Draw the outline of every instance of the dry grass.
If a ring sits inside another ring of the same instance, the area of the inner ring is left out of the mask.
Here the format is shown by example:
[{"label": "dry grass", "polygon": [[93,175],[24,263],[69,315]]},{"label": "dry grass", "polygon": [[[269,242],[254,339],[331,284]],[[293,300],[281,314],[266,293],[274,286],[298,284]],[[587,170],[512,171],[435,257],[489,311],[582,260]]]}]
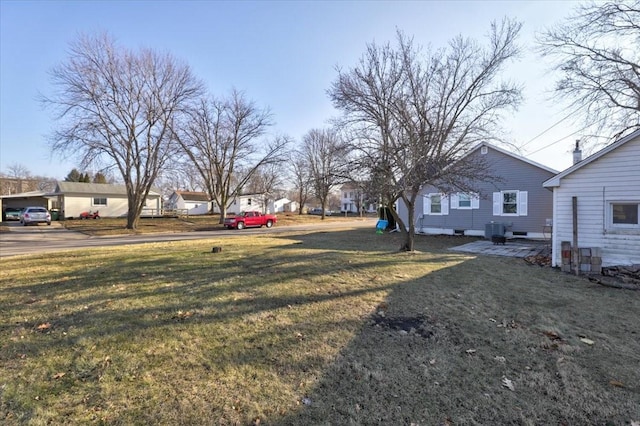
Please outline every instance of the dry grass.
[{"label": "dry grass", "polygon": [[[179,218],[141,218],[137,230],[125,230],[126,218],[104,218],[97,220],[68,220],[60,222],[67,229],[95,236],[168,232],[181,232],[202,231],[221,230],[225,228],[219,223],[220,215],[204,215]],[[283,226],[310,223],[318,223],[322,222],[321,216],[289,213],[279,213],[276,226]],[[352,220],[357,217],[351,216],[347,218],[341,215],[325,217],[324,221],[337,221]]]},{"label": "dry grass", "polygon": [[[418,237],[419,253],[397,254],[395,235],[378,236],[370,228],[342,232],[296,233],[274,236],[242,236],[233,239],[162,243],[0,259],[0,424],[292,424],[623,424],[640,420],[640,324],[637,320],[640,304],[637,293],[602,287],[550,269],[531,266],[519,259],[472,256],[448,252],[446,248],[461,241],[455,238]],[[210,253],[211,245],[223,246],[221,254]]]}]

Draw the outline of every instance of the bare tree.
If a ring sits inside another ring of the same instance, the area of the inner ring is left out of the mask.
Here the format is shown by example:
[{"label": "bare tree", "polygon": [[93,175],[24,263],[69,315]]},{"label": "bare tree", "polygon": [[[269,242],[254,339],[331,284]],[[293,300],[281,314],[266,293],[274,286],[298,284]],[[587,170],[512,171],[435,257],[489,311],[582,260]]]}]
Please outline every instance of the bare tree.
[{"label": "bare tree", "polygon": [[320,200],[322,209],[322,219],[325,219],[325,210],[327,206],[327,201],[331,190],[337,185],[344,182],[347,175],[348,155],[348,145],[344,143],[335,129],[312,129],[303,137],[303,146],[302,150],[308,166],[311,180],[311,187],[315,196]]},{"label": "bare tree", "polygon": [[293,181],[293,186],[294,200],[298,202],[298,214],[301,215],[311,193],[312,183],[312,179],[310,169],[310,165],[306,157],[302,151],[297,150],[293,152],[290,164]]},{"label": "bare tree", "polygon": [[151,187],[165,163],[176,155],[177,148],[171,129],[188,103],[201,94],[203,88],[188,66],[179,62],[168,54],[161,54],[149,49],[134,51],[117,46],[113,39],[106,34],[97,36],[82,36],[71,46],[69,58],[51,71],[52,80],[58,91],[51,96],[43,99],[44,104],[55,108],[60,125],[52,139],[53,152],[77,155],[83,167],[104,163],[118,170],[126,187],[128,200],[127,229],[135,229]]},{"label": "bare tree", "polygon": [[[414,216],[417,195],[422,187],[429,184],[438,186],[444,191],[462,190],[468,192],[475,190],[474,184],[491,178],[485,163],[468,159],[465,155],[480,141],[497,139],[500,113],[506,109],[516,107],[521,99],[520,89],[512,83],[498,81],[499,74],[506,62],[514,58],[518,52],[515,42],[522,24],[507,20],[499,24],[492,24],[487,46],[483,46],[472,40],[459,37],[452,40],[447,48],[423,52],[402,34],[398,34],[397,47],[370,45],[357,67],[347,71],[340,71],[329,92],[335,106],[345,113],[345,123],[358,127],[361,139],[361,162],[370,166],[372,179],[377,181],[386,203],[405,238],[401,250],[413,251],[415,233]],[[408,211],[408,223],[404,223],[392,206],[398,198],[403,201]]]},{"label": "bare tree", "polygon": [[221,211],[220,222],[224,221],[227,206],[260,168],[282,161],[283,152],[290,139],[284,136],[276,137],[267,142],[259,140],[271,125],[271,114],[268,109],[260,109],[240,92],[233,90],[227,99],[202,98],[185,123],[182,130],[176,135],[186,155],[193,164],[202,178],[205,190]]},{"label": "bare tree", "polygon": [[583,118],[587,129],[591,129],[595,135],[603,133],[614,140],[624,134],[640,127],[640,0],[631,1],[615,1],[592,3],[578,6],[573,15],[569,17],[561,24],[546,31],[538,37],[540,53],[555,60],[555,70],[561,71],[562,77],[556,84],[555,93],[558,99],[568,102],[568,108],[579,117]]},{"label": "bare tree", "polygon": [[7,176],[9,177],[23,179],[27,179],[31,177],[31,173],[27,167],[22,164],[17,163],[13,163],[7,167]]},{"label": "bare tree", "polygon": [[256,170],[249,179],[245,188],[250,193],[261,194],[262,208],[263,213],[267,212],[266,210],[270,202],[275,201],[282,193],[281,189],[284,182],[284,175],[282,169],[281,164],[277,163],[269,163]]}]

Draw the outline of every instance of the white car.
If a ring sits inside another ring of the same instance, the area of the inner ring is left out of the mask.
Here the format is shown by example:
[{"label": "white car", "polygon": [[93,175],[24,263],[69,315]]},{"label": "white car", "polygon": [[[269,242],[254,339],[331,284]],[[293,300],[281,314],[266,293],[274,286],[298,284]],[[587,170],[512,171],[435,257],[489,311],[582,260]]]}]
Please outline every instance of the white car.
[{"label": "white car", "polygon": [[27,207],[20,213],[20,223],[26,226],[31,224],[46,223],[47,225],[51,225],[51,216],[49,212],[46,208],[42,207]]}]

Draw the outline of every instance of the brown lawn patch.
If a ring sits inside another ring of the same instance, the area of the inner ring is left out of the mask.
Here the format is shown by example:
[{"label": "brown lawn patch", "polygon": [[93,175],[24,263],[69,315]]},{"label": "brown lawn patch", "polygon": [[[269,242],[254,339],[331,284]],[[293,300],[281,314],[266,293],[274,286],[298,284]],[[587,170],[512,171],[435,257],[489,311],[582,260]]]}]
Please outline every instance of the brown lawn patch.
[{"label": "brown lawn patch", "polygon": [[[277,424],[626,424],[640,419],[640,330],[638,293],[608,288],[546,268],[528,265],[521,259],[471,256],[445,250],[461,239],[445,237],[418,237],[418,253],[399,254],[396,234],[376,235],[372,228],[351,231],[254,236],[173,243],[159,243],[0,259],[0,424]],[[225,248],[221,253],[210,253],[211,245]]]}]

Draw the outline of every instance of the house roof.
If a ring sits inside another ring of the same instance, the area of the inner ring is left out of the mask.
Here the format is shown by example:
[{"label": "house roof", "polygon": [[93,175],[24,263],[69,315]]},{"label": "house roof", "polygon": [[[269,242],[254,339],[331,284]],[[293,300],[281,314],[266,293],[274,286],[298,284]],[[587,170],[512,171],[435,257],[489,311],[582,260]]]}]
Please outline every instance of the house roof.
[{"label": "house roof", "polygon": [[205,192],[185,191],[175,191],[176,193],[177,194],[181,196],[185,201],[190,201],[207,202],[210,200],[208,196]]},{"label": "house roof", "polygon": [[559,187],[562,179],[563,178],[597,160],[630,141],[640,137],[640,128],[630,134],[614,142],[583,160],[579,162],[544,182],[543,183],[543,187]]},{"label": "house roof", "polygon": [[[56,193],[66,194],[67,193],[71,193],[93,195],[127,195],[125,185],[76,182],[59,181],[56,187]],[[150,196],[159,196],[160,192],[153,188],[149,193]]]},{"label": "house roof", "polygon": [[0,198],[4,199],[19,198],[24,198],[45,197],[52,197],[56,195],[49,192],[41,191],[29,191],[31,192],[17,193],[15,194],[1,195]]},{"label": "house roof", "polygon": [[484,146],[488,147],[501,153],[516,159],[552,173],[556,174],[558,171],[542,164],[536,162],[527,158],[511,152],[502,148],[498,147],[487,142],[481,142],[472,149],[466,154],[462,158],[466,157],[479,150]]}]

